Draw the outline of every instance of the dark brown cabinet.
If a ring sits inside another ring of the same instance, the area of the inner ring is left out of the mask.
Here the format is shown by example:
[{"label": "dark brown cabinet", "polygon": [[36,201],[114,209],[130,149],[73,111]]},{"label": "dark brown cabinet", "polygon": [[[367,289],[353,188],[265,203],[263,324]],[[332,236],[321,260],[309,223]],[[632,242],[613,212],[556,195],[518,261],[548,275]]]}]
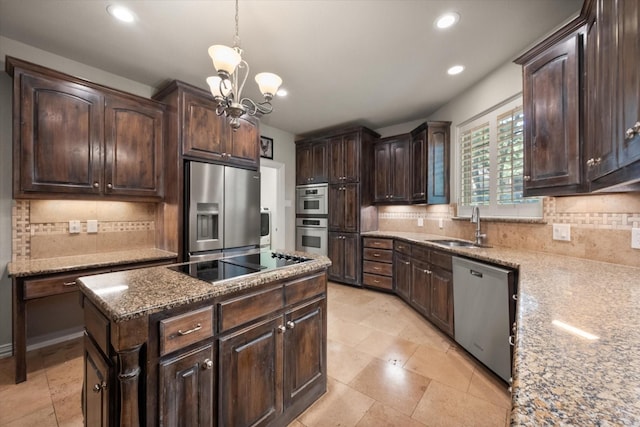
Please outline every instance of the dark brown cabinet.
[{"label": "dark brown cabinet", "polygon": [[636,0],[624,0],[614,1],[594,0],[586,3],[590,6],[589,12],[588,55],[593,55],[593,62],[589,64],[587,74],[587,122],[594,121],[589,127],[587,150],[584,162],[592,190],[599,190],[614,186],[619,189],[637,190],[640,186],[640,112],[640,83],[637,71],[637,58],[640,53],[640,43],[638,39],[638,29],[640,25],[640,3]]},{"label": "dark brown cabinet", "polygon": [[328,232],[328,257],[332,260],[332,264],[328,271],[328,275],[329,279],[344,283],[353,284],[358,284],[360,279],[360,236],[356,233],[340,233]]},{"label": "dark brown cabinet", "polygon": [[328,178],[327,163],[327,142],[324,140],[309,142],[297,143],[296,148],[296,185],[303,185],[327,182]]},{"label": "dark brown cabinet", "polygon": [[84,341],[84,378],[82,396],[82,403],[84,419],[84,425],[88,427],[99,426],[109,427],[112,419],[110,404],[115,397],[113,390],[113,369],[108,359],[100,353],[100,351],[93,343],[89,336],[85,334]]},{"label": "dark brown cabinet", "polygon": [[229,336],[220,339],[219,384],[218,394],[220,410],[219,425],[240,427],[265,425],[272,421],[283,412],[283,403],[282,385],[283,377],[283,332],[280,328],[284,327],[280,316],[256,324]]},{"label": "dark brown cabinet", "polygon": [[394,245],[393,279],[396,292],[405,302],[410,303],[411,289],[411,277],[412,273],[411,264],[411,245],[407,243],[395,240]]},{"label": "dark brown cabinet", "polygon": [[329,186],[329,197],[330,207],[328,217],[328,227],[329,231],[335,231],[348,233],[350,232],[357,233],[359,229],[360,193],[359,195],[360,186],[355,183],[348,183],[350,184],[332,185]]},{"label": "dark brown cabinet", "polygon": [[449,175],[450,163],[450,128],[451,122],[445,121],[428,121],[419,126],[410,133],[411,149],[411,162],[410,166],[411,184],[411,196],[410,200],[412,203],[445,204],[449,203],[450,179]]},{"label": "dark brown cabinet", "polygon": [[71,198],[92,198],[106,196],[117,198],[156,201],[163,197],[164,107],[157,102],[116,91],[52,70],[9,57],[6,64],[7,72],[14,77],[14,198],[42,198],[57,194]]},{"label": "dark brown cabinet", "polygon": [[581,147],[583,138],[580,119],[582,106],[583,68],[585,27],[578,27],[558,40],[553,40],[551,45],[545,45],[541,51],[534,50],[515,62],[523,64],[523,106],[525,118],[524,151],[524,196],[575,194],[583,191],[583,180]]},{"label": "dark brown cabinet", "polygon": [[415,309],[425,317],[429,318],[431,305],[431,272],[429,264],[425,260],[414,258],[411,261],[411,282],[410,303],[413,307]]},{"label": "dark brown cabinet", "polygon": [[329,184],[335,184],[360,181],[360,162],[361,158],[360,141],[360,135],[356,132],[352,132],[345,135],[333,137],[328,141],[329,155],[328,154],[329,162]]},{"label": "dark brown cabinet", "polygon": [[410,153],[410,135],[406,134],[382,139],[374,144],[374,168],[373,201],[376,203],[392,203],[409,202],[410,198],[410,164],[411,160]]},{"label": "dark brown cabinet", "polygon": [[363,240],[363,267],[362,269],[363,273],[362,284],[365,286],[391,291],[394,289],[393,284],[393,240],[380,238],[365,237]]},{"label": "dark brown cabinet", "polygon": [[454,314],[453,309],[453,277],[452,272],[439,267],[434,266],[431,270],[431,290],[429,319],[444,332],[453,337]]},{"label": "dark brown cabinet", "polygon": [[225,117],[216,115],[216,104],[211,95],[200,89],[176,83],[175,88],[179,88],[182,108],[181,113],[181,118],[184,124],[182,143],[182,152],[184,156],[196,159],[214,161],[236,166],[251,168],[257,168],[259,160],[259,138],[258,123],[256,119],[248,117],[240,117],[240,127],[234,132],[230,127]]},{"label": "dark brown cabinet", "polygon": [[159,425],[164,426],[211,426],[215,420],[213,407],[215,368],[215,352],[212,342],[205,346],[179,355],[175,358],[160,363],[159,370],[160,394],[159,398],[160,406],[159,410],[160,416]]}]

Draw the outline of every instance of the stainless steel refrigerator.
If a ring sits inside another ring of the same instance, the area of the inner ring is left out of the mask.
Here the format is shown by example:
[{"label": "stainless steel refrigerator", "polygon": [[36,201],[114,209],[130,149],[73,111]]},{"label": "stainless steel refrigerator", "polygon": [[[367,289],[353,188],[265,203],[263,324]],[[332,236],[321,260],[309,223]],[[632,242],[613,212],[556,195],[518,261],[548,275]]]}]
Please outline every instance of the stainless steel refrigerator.
[{"label": "stainless steel refrigerator", "polygon": [[214,258],[226,252],[240,252],[258,248],[260,241],[260,172],[200,162],[188,162],[186,166],[186,191],[188,211],[185,216],[187,220],[185,235],[187,240],[186,244],[189,259]]}]

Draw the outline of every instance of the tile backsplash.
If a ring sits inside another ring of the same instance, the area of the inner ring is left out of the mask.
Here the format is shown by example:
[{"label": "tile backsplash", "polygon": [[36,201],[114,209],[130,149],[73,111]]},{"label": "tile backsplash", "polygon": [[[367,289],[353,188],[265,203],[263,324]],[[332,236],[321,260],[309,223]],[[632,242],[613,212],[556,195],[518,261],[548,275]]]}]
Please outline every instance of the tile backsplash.
[{"label": "tile backsplash", "polygon": [[[133,249],[155,247],[155,227],[156,205],[152,203],[122,202],[45,200],[14,200],[12,212],[12,261],[16,261]],[[81,224],[81,232],[77,234],[69,234],[69,220],[79,220]],[[87,233],[87,220],[98,220],[98,233]]]},{"label": "tile backsplash", "polygon": [[[640,249],[631,249],[631,229],[640,227],[640,193],[622,193],[618,194],[560,197],[546,197],[543,201],[543,217],[540,221],[518,222],[486,220],[482,221],[482,232],[487,234],[487,244],[497,246],[533,250],[640,267]],[[428,233],[472,240],[476,226],[467,220],[455,219],[456,205],[415,206],[396,206],[380,207],[378,217],[379,229],[385,231],[403,231]],[[552,240],[552,226],[555,223],[571,224],[571,242]],[[417,226],[418,218],[423,218],[423,226]],[[441,219],[443,227],[439,228]]]}]

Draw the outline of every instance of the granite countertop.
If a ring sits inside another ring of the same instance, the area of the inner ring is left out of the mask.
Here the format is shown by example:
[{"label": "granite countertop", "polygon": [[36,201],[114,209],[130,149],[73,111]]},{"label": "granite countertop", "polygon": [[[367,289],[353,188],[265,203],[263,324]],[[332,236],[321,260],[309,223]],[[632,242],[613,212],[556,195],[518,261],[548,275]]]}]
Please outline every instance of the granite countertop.
[{"label": "granite countertop", "polygon": [[[517,329],[514,358],[511,424],[527,426],[554,425],[640,425],[640,316],[640,268],[631,267],[531,251],[496,247],[492,248],[444,248],[452,253],[519,269],[517,317]],[[434,235],[399,232],[369,232],[363,236],[397,238],[439,249],[444,247],[426,241],[444,237]],[[595,336],[588,339],[568,332],[555,326],[554,321],[563,322]]]},{"label": "granite countertop", "polygon": [[175,253],[153,248],[148,248],[124,251],[119,251],[71,256],[20,261],[11,262],[7,264],[8,276],[21,277],[58,273],[83,269],[95,268],[140,262],[169,260],[178,256]]},{"label": "granite countertop", "polygon": [[111,321],[118,323],[176,307],[210,299],[267,283],[325,269],[332,264],[328,257],[298,252],[284,252],[288,254],[303,255],[312,260],[306,262],[270,270],[219,281],[212,284],[168,268],[164,266],[145,268],[82,277],[77,281],[81,291],[109,317]]}]

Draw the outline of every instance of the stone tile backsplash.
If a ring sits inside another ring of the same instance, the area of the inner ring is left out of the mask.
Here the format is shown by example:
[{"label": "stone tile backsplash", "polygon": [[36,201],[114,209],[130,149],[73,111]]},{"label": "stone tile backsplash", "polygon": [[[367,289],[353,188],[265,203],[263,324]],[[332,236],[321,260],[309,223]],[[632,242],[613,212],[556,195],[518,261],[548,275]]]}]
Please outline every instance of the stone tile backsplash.
[{"label": "stone tile backsplash", "polygon": [[[560,197],[545,197],[543,203],[543,219],[538,222],[518,222],[490,220],[482,221],[482,232],[487,234],[486,243],[490,245],[539,251],[640,267],[640,250],[631,248],[631,228],[640,228],[640,193],[622,193],[618,194]],[[456,205],[450,205],[418,206],[396,206],[380,207],[378,213],[379,231],[394,231],[420,232],[473,240],[475,225],[466,220],[454,219],[456,214]],[[552,227],[553,223],[565,223],[571,225],[571,242],[552,240]],[[423,227],[417,225],[417,218],[423,218]],[[439,219],[443,219],[443,228],[439,227]]]},{"label": "stone tile backsplash", "polygon": [[[151,203],[47,200],[14,200],[12,212],[12,261],[17,261],[133,249],[155,247],[155,225],[156,205]],[[69,220],[80,220],[82,228],[80,234],[69,234]],[[87,221],[91,219],[98,220],[98,233],[87,233]]]}]

